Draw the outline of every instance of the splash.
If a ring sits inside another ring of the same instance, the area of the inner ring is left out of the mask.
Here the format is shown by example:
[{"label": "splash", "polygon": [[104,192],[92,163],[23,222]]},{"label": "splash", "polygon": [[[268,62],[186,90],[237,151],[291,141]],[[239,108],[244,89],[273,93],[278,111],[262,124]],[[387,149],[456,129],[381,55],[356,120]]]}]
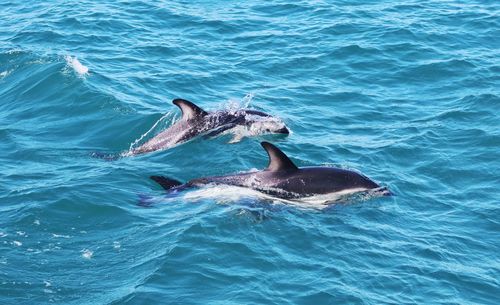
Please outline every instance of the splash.
[{"label": "splash", "polygon": [[222,104],[222,108],[230,112],[234,113],[241,110],[249,107],[254,97],[254,93],[248,93],[240,100],[230,99],[226,102]]},{"label": "splash", "polygon": [[76,72],[81,76],[88,75],[89,71],[88,67],[84,66],[76,57],[72,57],[68,55],[65,57],[66,62],[69,67],[73,68],[75,72]]},{"label": "splash", "polygon": [[243,126],[237,126],[223,133],[224,134],[232,134],[233,138],[228,143],[236,143],[240,141],[246,137],[251,137],[268,134],[273,134],[273,131],[279,130],[287,127],[285,123],[279,118],[273,117],[263,117],[250,114],[246,114],[245,117],[246,121],[253,123]]},{"label": "splash", "polygon": [[250,104],[252,101],[254,97],[254,94],[252,93],[248,93],[248,95],[247,93],[243,99],[242,98],[241,104],[242,102],[242,107],[247,108],[251,105]]},{"label": "splash", "polygon": [[87,259],[91,259],[94,253],[94,252],[88,249],[85,249],[81,251],[82,255],[83,258]]},{"label": "splash", "polygon": [[170,117],[172,117],[170,124],[170,125],[174,125],[175,121],[176,118],[173,111],[169,111],[154,123],[152,127],[133,142],[131,143],[128,151],[123,153],[122,156],[127,156],[131,155],[134,150],[138,148],[142,143],[143,145],[143,140],[155,130],[159,124],[166,121]]}]

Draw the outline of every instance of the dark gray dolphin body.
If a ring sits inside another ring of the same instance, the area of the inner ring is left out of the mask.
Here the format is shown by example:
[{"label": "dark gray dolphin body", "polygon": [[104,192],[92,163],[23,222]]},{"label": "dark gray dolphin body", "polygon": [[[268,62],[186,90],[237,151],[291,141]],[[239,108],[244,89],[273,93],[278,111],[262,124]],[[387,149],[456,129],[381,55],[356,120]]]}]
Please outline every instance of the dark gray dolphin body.
[{"label": "dark gray dolphin body", "polygon": [[[259,171],[223,176],[216,176],[193,179],[184,184],[172,179],[160,176],[152,176],[151,178],[162,186],[165,190],[178,191],[193,187],[197,187],[212,184],[216,184],[229,185],[250,188],[275,197],[286,199],[299,199],[318,195],[322,195],[342,192],[351,193],[378,189],[382,189],[379,185],[360,173],[344,169],[329,167],[310,167],[298,168],[283,152],[273,145],[267,142],[260,143],[269,155],[269,163],[266,169]],[[390,195],[390,192],[383,187],[384,191],[383,195]]]},{"label": "dark gray dolphin body", "polygon": [[207,112],[202,109],[191,102],[181,99],[174,99],[172,103],[176,105],[182,110],[182,118],[166,129],[139,147],[131,150],[125,155],[135,155],[170,148],[176,145],[187,141],[199,135],[204,134],[208,136],[215,136],[234,128],[239,127],[243,127],[252,130],[251,135],[270,133],[288,134],[290,132],[282,121],[266,113],[254,110],[244,109],[233,111],[221,111]]}]

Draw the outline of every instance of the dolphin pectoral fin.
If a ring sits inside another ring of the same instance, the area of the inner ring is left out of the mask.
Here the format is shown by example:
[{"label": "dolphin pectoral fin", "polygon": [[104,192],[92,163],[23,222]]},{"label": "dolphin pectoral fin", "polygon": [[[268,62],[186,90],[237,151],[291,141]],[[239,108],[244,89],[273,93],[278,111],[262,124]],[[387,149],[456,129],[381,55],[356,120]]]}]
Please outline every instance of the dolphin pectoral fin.
[{"label": "dolphin pectoral fin", "polygon": [[269,162],[268,166],[265,170],[272,171],[280,171],[293,170],[297,170],[298,168],[281,150],[272,144],[264,141],[265,142],[261,142],[262,147],[265,149],[268,154],[269,158]]},{"label": "dolphin pectoral fin", "polygon": [[235,127],[238,124],[231,123],[222,126],[204,135],[204,137],[205,139],[210,138],[217,136],[230,129]]},{"label": "dolphin pectoral fin", "polygon": [[182,112],[182,119],[187,120],[191,119],[198,116],[203,116],[207,114],[208,113],[193,103],[189,101],[182,99],[175,99],[171,102],[180,108]]},{"label": "dolphin pectoral fin", "polygon": [[172,189],[180,186],[184,184],[180,182],[179,181],[162,176],[151,176],[150,178],[156,182],[166,190],[170,190]]}]

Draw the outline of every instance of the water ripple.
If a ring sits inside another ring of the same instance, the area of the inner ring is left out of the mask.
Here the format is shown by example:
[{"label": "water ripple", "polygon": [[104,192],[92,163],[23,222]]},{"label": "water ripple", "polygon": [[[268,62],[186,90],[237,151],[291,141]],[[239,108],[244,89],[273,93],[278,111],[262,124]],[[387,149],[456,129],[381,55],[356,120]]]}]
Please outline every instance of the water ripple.
[{"label": "water ripple", "polygon": [[[0,181],[0,303],[126,304],[185,303],[429,303],[474,303],[495,304],[499,294],[498,241],[499,132],[498,127],[499,84],[498,3],[490,2],[427,1],[401,3],[364,1],[230,2],[85,2],[78,3],[9,1],[0,11],[0,157],[1,170]],[[332,165],[360,171],[389,187],[397,196],[332,206],[319,212],[252,198],[231,199],[180,197],[167,198],[147,177],[162,174],[183,180],[265,167],[268,159],[258,142],[264,139],[278,143],[299,166]],[[152,133],[168,126],[180,112],[169,101],[180,96],[209,109],[223,108],[235,102],[246,105],[251,95],[249,107],[272,113],[284,119],[293,132],[288,138],[255,138],[228,145],[226,136],[209,141],[197,139],[171,150],[111,162],[90,157],[95,152],[115,154],[127,149],[159,121]],[[136,206],[142,196],[158,198],[158,204],[148,209]]]}]

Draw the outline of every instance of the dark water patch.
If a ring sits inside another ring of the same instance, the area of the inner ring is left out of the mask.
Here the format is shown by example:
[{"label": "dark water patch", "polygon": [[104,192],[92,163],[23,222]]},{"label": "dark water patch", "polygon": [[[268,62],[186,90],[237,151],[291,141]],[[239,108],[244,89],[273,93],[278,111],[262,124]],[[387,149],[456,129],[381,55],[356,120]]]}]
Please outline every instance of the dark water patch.
[{"label": "dark water patch", "polygon": [[281,3],[269,5],[256,5],[252,7],[252,10],[257,12],[262,13],[273,16],[274,18],[282,16],[288,16],[295,13],[300,15],[307,11],[310,7],[299,4]]}]

